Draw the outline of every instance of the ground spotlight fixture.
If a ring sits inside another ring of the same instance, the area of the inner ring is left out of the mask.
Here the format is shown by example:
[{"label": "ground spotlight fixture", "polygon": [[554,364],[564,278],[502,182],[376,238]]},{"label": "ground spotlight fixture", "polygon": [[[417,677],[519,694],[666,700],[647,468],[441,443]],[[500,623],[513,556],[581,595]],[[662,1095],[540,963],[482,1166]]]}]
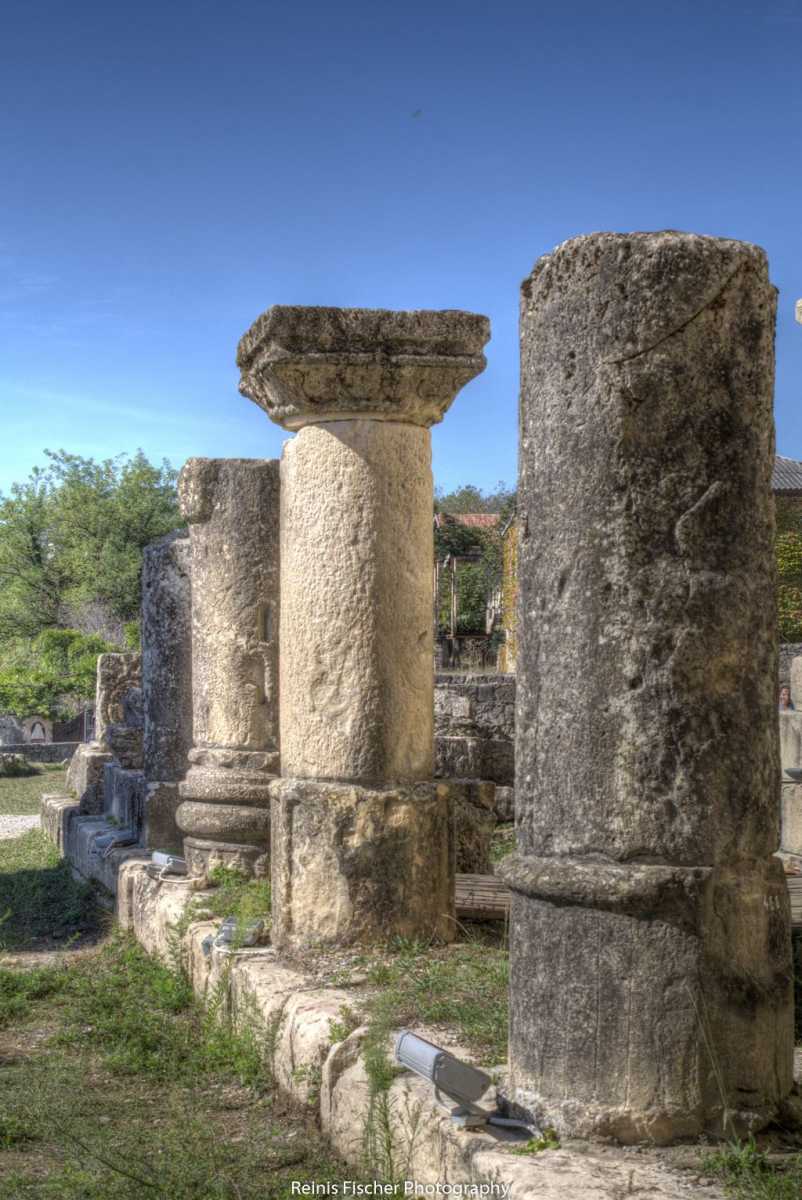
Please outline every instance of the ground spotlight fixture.
[{"label": "ground spotlight fixture", "polygon": [[153,851],[148,869],[149,873],[154,877],[162,879],[169,875],[185,876],[189,873],[186,860],[179,856],[160,851]]},{"label": "ground spotlight fixture", "polygon": [[395,1047],[395,1058],[399,1063],[433,1085],[438,1101],[445,1104],[444,1096],[459,1106],[451,1110],[452,1122],[462,1128],[475,1128],[490,1124],[522,1129],[532,1134],[532,1127],[522,1122],[505,1118],[495,1112],[489,1113],[475,1104],[492,1084],[491,1077],[477,1068],[458,1059],[447,1051],[406,1030],[398,1035]]},{"label": "ground spotlight fixture", "polygon": [[108,833],[102,834],[94,839],[92,853],[104,859],[108,858],[114,849],[126,847],[137,844],[138,838],[136,833],[131,830],[118,830]]}]

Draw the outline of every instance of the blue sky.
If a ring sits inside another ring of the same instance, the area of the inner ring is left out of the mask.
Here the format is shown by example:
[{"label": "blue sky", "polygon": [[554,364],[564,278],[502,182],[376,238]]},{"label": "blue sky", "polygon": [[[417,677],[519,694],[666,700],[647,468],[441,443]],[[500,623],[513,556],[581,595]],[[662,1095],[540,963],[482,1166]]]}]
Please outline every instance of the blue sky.
[{"label": "blue sky", "polygon": [[433,435],[435,479],[446,488],[468,481],[487,487],[516,478],[518,286],[538,256],[570,236],[601,229],[685,229],[754,241],[766,248],[780,297],[777,342],[777,450],[802,459],[802,327],[794,324],[793,304],[802,291],[802,2],[778,0],[753,5],[707,0],[575,2],[432,0],[279,3],[140,0],[136,5],[5,0],[0,27],[0,488],[25,477],[47,446],[101,458],[138,448],[179,465],[190,455],[277,456],[286,435],[237,392],[236,342],[255,317],[272,303],[469,309],[490,315],[493,329],[486,373],[466,388]]}]

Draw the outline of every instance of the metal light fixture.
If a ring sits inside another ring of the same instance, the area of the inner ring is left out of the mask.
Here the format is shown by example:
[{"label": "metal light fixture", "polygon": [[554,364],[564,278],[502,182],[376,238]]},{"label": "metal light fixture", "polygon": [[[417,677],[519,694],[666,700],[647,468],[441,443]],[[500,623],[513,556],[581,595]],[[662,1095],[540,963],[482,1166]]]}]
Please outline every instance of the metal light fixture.
[{"label": "metal light fixture", "polygon": [[119,830],[108,833],[102,834],[94,839],[92,847],[92,854],[104,858],[108,858],[114,849],[137,844],[138,838],[136,833],[132,830]]},{"label": "metal light fixture", "polygon": [[443,1095],[459,1105],[451,1111],[452,1122],[462,1128],[475,1128],[489,1124],[523,1129],[532,1134],[532,1127],[523,1122],[506,1118],[495,1112],[488,1113],[476,1104],[492,1082],[491,1077],[477,1068],[458,1059],[447,1051],[405,1029],[398,1036],[395,1047],[395,1058],[399,1063],[433,1085],[438,1100],[444,1104]]},{"label": "metal light fixture", "polygon": [[152,877],[163,879],[169,875],[184,876],[188,875],[188,868],[186,860],[179,856],[160,851],[154,851],[151,856],[151,862],[147,865],[148,872]]}]

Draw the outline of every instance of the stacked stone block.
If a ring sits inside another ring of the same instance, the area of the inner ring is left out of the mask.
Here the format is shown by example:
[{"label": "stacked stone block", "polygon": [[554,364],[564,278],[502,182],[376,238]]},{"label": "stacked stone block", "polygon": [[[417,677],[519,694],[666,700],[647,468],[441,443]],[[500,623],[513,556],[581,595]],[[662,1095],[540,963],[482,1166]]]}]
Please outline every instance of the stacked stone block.
[{"label": "stacked stone block", "polygon": [[434,701],[435,739],[435,774],[437,778],[483,780],[496,784],[493,806],[499,819],[505,821],[513,820],[515,708],[515,677],[497,674],[477,675],[438,674],[435,679]]}]

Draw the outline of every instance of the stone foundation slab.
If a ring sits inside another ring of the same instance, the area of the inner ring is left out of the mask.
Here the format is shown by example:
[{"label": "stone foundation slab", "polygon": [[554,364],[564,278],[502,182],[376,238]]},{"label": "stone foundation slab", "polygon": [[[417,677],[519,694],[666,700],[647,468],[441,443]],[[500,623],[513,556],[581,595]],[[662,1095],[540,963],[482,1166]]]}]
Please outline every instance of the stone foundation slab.
[{"label": "stone foundation slab", "polygon": [[[178,951],[201,999],[213,993],[236,1023],[258,1022],[271,1033],[273,1070],[284,1091],[299,1103],[314,1103],[314,1080],[320,1079],[319,1113],[321,1125],[336,1152],[350,1165],[362,1167],[370,1097],[362,1049],[366,1030],[361,1026],[342,1042],[332,1044],[331,1027],[344,1004],[358,1012],[360,991],[323,987],[296,965],[282,961],[273,948],[246,949],[233,953],[217,948],[207,957],[200,948],[204,937],[217,926],[206,920],[192,923],[177,943],[174,931],[193,895],[203,898],[190,881],[161,882],[151,877],[140,853],[113,852],[103,877],[112,883],[118,919],[150,953],[172,964]],[[531,1157],[511,1153],[523,1140],[503,1130],[458,1132],[426,1083],[405,1072],[392,1084],[388,1105],[394,1152],[405,1167],[406,1176],[422,1183],[510,1184],[512,1200],[565,1200],[568,1196],[591,1200],[620,1200],[621,1195],[647,1193],[651,1200],[688,1200],[700,1194],[701,1156],[710,1150],[681,1148],[682,1169],[672,1167],[672,1159],[641,1148],[637,1153],[607,1145],[579,1143]],[[66,825],[84,829],[103,824],[79,814],[75,802],[66,797],[46,796],[42,813],[43,826],[53,839],[74,847],[76,832],[64,837]],[[724,1192],[709,1183],[703,1189],[708,1200],[724,1200]],[[419,1028],[420,1034],[443,1045],[443,1032]],[[470,1060],[468,1052],[448,1042],[450,1051]]]},{"label": "stone foundation slab", "polygon": [[71,866],[73,873],[83,880],[96,882],[113,897],[116,892],[119,866],[129,858],[143,862],[146,852],[138,845],[116,848],[107,856],[99,851],[96,840],[103,835],[123,833],[118,826],[109,822],[104,814],[85,814],[73,798],[57,794],[47,794],[43,796],[40,813],[42,830],[58,847]]}]

